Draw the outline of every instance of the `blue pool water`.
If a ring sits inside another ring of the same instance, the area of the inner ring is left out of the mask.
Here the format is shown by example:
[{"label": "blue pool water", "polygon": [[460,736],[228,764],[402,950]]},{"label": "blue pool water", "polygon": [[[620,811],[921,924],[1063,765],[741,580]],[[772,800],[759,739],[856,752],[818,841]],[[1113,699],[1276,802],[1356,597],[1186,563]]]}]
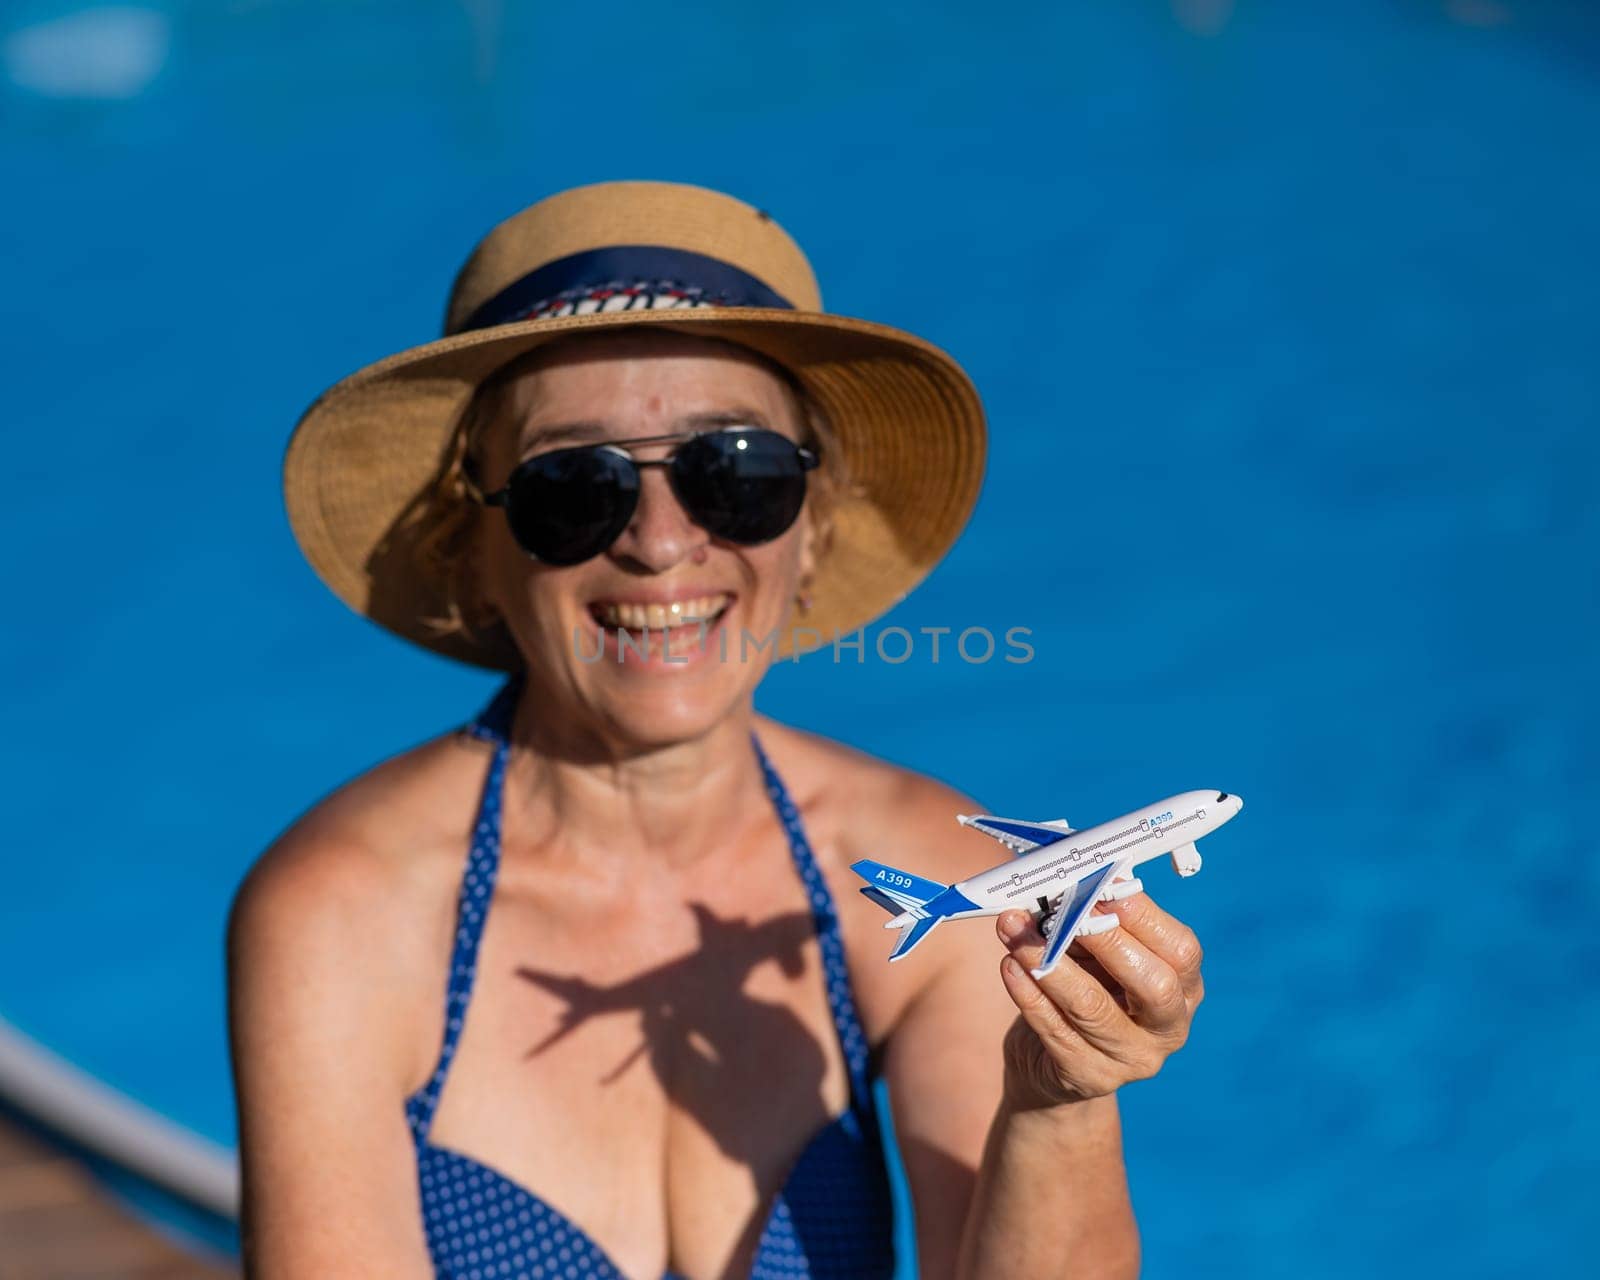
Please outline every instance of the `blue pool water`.
[{"label": "blue pool water", "polygon": [[1593,1267],[1584,1219],[1599,1189],[1600,863],[1589,826],[1600,776],[1600,505],[1599,267],[1600,13],[1582,3],[1154,0],[1119,5],[710,7],[459,4],[159,3],[97,9],[21,0],[0,14],[9,286],[0,297],[8,360],[10,474],[0,545],[11,608],[0,638],[8,732],[8,839],[0,888],[0,1017],[213,1139],[231,1142],[220,948],[224,911],[242,871],[284,825],[338,781],[476,711],[494,681],[413,650],[345,611],[302,564],[281,512],[277,469],[291,424],[318,390],[363,363],[434,335],[458,258],[487,225],[555,188],[611,177],[664,177],[724,188],[772,211],[812,254],[830,309],[910,327],[962,359],[987,399],[994,446],[982,502],[958,549],[884,624],[1032,628],[1033,663],[833,663],[825,652],[771,674],[762,709],[951,781],[996,811],[1096,821],[1177,789],[1215,785],[1246,796],[1248,811],[1207,849],[1207,874],[1151,885],[1206,941],[1209,997],[1190,1045],[1158,1079],[1124,1093],[1128,1154],[1150,1277],[1583,1274]]}]

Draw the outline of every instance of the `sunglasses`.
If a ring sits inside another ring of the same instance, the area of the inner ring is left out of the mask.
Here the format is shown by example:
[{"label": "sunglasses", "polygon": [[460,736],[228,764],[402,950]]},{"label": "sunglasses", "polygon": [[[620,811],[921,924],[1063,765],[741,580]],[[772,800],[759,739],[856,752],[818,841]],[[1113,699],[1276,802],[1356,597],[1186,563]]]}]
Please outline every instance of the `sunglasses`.
[{"label": "sunglasses", "polygon": [[[553,450],[530,457],[517,465],[503,488],[485,495],[469,484],[470,495],[482,505],[504,507],[513,538],[524,551],[540,562],[561,566],[578,564],[605,552],[627,528],[637,508],[643,468],[665,466],[673,493],[689,518],[713,536],[739,545],[756,545],[776,539],[793,525],[804,503],[808,472],[819,466],[819,453],[769,429],[732,425],[703,433],[662,435]],[[661,459],[638,461],[623,446],[678,442],[677,447]]]}]

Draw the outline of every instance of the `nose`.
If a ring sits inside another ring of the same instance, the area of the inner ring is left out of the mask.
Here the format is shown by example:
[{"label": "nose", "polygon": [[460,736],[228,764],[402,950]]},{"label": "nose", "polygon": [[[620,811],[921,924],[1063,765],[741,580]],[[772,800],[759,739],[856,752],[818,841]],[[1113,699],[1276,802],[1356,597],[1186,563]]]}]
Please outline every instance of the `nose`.
[{"label": "nose", "polygon": [[652,573],[664,572],[697,553],[708,541],[708,534],[691,521],[673,493],[665,468],[657,466],[641,467],[639,498],[633,517],[627,528],[611,549],[611,554],[630,560]]}]

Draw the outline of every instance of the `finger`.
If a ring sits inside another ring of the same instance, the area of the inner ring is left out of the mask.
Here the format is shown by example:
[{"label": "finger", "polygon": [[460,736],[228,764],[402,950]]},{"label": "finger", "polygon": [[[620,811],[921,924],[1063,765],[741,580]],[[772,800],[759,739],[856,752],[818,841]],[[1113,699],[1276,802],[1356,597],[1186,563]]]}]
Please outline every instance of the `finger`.
[{"label": "finger", "polygon": [[1090,1049],[1081,1033],[1067,1020],[1062,1011],[1044,992],[1015,955],[1008,955],[1001,962],[1002,979],[1009,995],[1027,1025],[1039,1039],[1052,1059],[1059,1063]]},{"label": "finger", "polygon": [[1111,975],[1096,957],[1084,950],[1080,941],[1075,941],[1069,948],[1068,954],[1081,968],[1104,987],[1121,1008],[1126,1012],[1129,1008],[1125,989]]},{"label": "finger", "polygon": [[1044,946],[1044,939],[1032,914],[1026,911],[1013,909],[1000,913],[996,919],[996,934],[1009,949],[1020,945]]},{"label": "finger", "polygon": [[1109,991],[1081,967],[1071,955],[1062,956],[1053,971],[1042,978],[1033,979],[1031,971],[1042,963],[1045,947],[1036,929],[1022,934],[1010,945],[1011,957],[1024,968],[1026,977],[1088,1043],[1123,1060],[1143,1047],[1149,1033],[1133,1022]]},{"label": "finger", "polygon": [[1184,981],[1186,988],[1191,988],[1197,983],[1203,956],[1201,945],[1193,930],[1161,908],[1146,893],[1139,893],[1106,905],[1118,916],[1120,927],[1161,957]]},{"label": "finger", "polygon": [[1128,929],[1116,928],[1100,934],[1081,936],[1078,940],[1086,951],[1102,964],[1110,976],[1127,993],[1129,1014],[1136,1023],[1161,1036],[1183,1035],[1191,1017],[1191,1009],[1182,979],[1171,965]]}]

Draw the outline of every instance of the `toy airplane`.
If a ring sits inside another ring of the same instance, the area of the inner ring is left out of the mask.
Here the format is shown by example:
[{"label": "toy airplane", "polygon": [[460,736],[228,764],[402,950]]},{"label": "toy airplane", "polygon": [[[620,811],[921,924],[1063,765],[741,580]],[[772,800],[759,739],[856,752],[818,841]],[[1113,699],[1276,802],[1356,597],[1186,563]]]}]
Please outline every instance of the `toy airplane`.
[{"label": "toy airplane", "polygon": [[943,920],[996,915],[1013,907],[1037,911],[1046,943],[1044,957],[1032,974],[1039,979],[1054,969],[1074,937],[1104,932],[1118,924],[1115,915],[1091,913],[1097,902],[1118,900],[1138,892],[1144,887],[1131,871],[1139,864],[1168,853],[1179,876],[1194,875],[1202,866],[1196,843],[1242,811],[1242,798],[1225,792],[1193,791],[1180,794],[1087,830],[1073,831],[1064,819],[1040,823],[982,815],[957,815],[960,823],[985,833],[1012,850],[1017,858],[952,885],[931,881],[866,858],[852,864],[852,870],[869,883],[860,892],[895,915],[884,927],[904,931],[889,959],[902,959]]}]

